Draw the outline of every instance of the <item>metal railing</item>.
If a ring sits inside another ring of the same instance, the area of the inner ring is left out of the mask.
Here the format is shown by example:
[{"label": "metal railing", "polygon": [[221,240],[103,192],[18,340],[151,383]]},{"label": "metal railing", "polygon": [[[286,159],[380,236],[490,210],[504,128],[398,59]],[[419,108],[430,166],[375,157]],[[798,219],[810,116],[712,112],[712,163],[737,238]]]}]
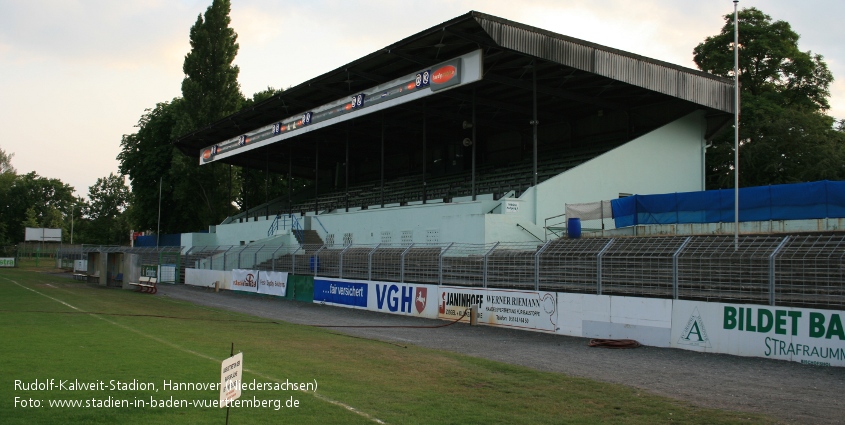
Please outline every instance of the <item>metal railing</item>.
[{"label": "metal railing", "polygon": [[205,257],[187,265],[220,270],[235,267],[350,279],[549,291],[762,304],[800,307],[845,309],[845,234],[817,234],[813,235],[777,235],[741,236],[739,250],[734,250],[732,235],[561,239],[538,243],[336,245],[203,247],[190,249],[191,256],[204,252]]},{"label": "metal railing", "polygon": [[297,216],[290,214],[284,215],[280,213],[272,221],[267,233],[268,238],[274,236],[279,229],[289,229],[295,234],[298,239],[302,241],[304,230]]}]

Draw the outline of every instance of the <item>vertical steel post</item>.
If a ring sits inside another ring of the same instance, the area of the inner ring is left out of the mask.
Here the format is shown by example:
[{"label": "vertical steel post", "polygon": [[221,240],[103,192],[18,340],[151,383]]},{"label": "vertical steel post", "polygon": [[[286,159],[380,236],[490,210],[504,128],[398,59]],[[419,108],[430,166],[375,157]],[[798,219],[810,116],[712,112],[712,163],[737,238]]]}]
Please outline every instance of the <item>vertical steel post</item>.
[{"label": "vertical steel post", "polygon": [[339,267],[338,276],[339,278],[343,278],[343,256],[345,253],[352,245],[350,245],[352,244],[348,245],[343,249],[339,255]]},{"label": "vertical steel post", "polygon": [[488,272],[488,257],[495,249],[501,242],[496,242],[485,254],[483,258],[483,279],[482,283],[484,288],[487,288]]},{"label": "vertical steel post", "polygon": [[315,143],[315,179],[314,183],[315,189],[315,217],[319,212],[319,143],[318,139]]},{"label": "vertical steel post", "polygon": [[734,105],[735,147],[735,162],[734,166],[735,182],[735,226],[734,243],[735,251],[737,251],[739,246],[739,123],[740,105],[739,100],[740,94],[739,85],[738,62],[738,56],[739,52],[738,47],[738,14],[737,10],[738,0],[734,0],[734,70],[735,94]]},{"label": "vertical steel post", "polygon": [[610,246],[614,243],[615,239],[610,239],[609,241],[602,249],[597,255],[597,287],[596,289],[597,295],[602,295],[602,258],[604,254]]},{"label": "vertical steel post", "polygon": [[271,257],[271,270],[275,272],[275,260],[276,254],[282,247],[282,245],[278,245],[280,246],[275,250],[272,252]]},{"label": "vertical steel post", "polygon": [[533,105],[533,111],[531,124],[533,129],[533,184],[535,187],[535,199],[537,196],[536,187],[538,184],[538,124],[537,91],[536,60],[532,65],[532,93],[533,97],[532,101]]},{"label": "vertical steel post", "polygon": [[254,257],[253,268],[255,268],[258,264],[257,257],[259,252],[263,249],[265,245],[263,245],[255,252]]},{"label": "vertical steel post", "polygon": [[326,245],[322,245],[319,249],[312,254],[313,263],[309,260],[313,265],[314,271],[314,276],[316,277],[318,272],[319,266],[319,258],[318,254],[324,249],[326,248]]},{"label": "vertical steel post", "polygon": [[382,113],[381,134],[381,157],[380,161],[381,167],[381,172],[380,195],[380,205],[383,209],[385,204],[384,196],[385,190],[384,186],[385,162],[385,133],[384,116]]},{"label": "vertical steel post", "polygon": [[301,245],[297,247],[297,248],[292,254],[292,273],[295,274],[296,274],[296,254],[301,248],[302,250],[302,246]]},{"label": "vertical steel post", "polygon": [[380,247],[381,243],[378,243],[368,254],[368,280],[372,281],[372,256],[375,251]]},{"label": "vertical steel post", "polygon": [[438,260],[438,285],[442,285],[443,283],[443,257],[447,250],[448,251],[454,244],[454,242],[452,242],[444,249],[442,249],[439,255]]},{"label": "vertical steel post", "polygon": [[550,245],[551,241],[546,241],[542,246],[535,254],[534,275],[535,291],[539,291],[540,269],[540,259],[541,255],[546,249]]},{"label": "vertical steel post", "polygon": [[776,281],[775,276],[776,267],[775,266],[776,256],[789,240],[791,236],[785,236],[784,238],[769,256],[769,305],[775,306],[776,300],[776,289],[775,285]]},{"label": "vertical steel post", "polygon": [[423,113],[423,131],[422,135],[423,141],[422,152],[423,150],[422,179],[423,186],[422,191],[422,203],[425,204],[427,203],[427,184],[426,180],[427,160],[427,116],[426,111],[425,104],[424,102]]},{"label": "vertical steel post", "polygon": [[472,200],[475,201],[477,197],[476,192],[476,90],[473,86],[472,97],[472,136],[471,155],[472,153],[471,166],[472,170],[471,171],[471,188]]},{"label": "vertical steel post", "polygon": [[345,211],[348,212],[349,210],[349,171],[350,167],[349,154],[349,130],[347,125],[347,130],[345,148],[345,195]]},{"label": "vertical steel post", "polygon": [[414,245],[412,242],[404,251],[403,251],[400,257],[400,283],[404,283],[405,265],[405,257],[407,253]]},{"label": "vertical steel post", "polygon": [[289,148],[289,158],[288,179],[288,183],[287,187],[288,191],[288,213],[292,215],[292,148]]},{"label": "vertical steel post", "polygon": [[679,268],[678,259],[680,254],[687,245],[692,239],[692,236],[688,236],[684,241],[679,247],[673,254],[672,259],[672,271],[673,299],[679,299]]}]

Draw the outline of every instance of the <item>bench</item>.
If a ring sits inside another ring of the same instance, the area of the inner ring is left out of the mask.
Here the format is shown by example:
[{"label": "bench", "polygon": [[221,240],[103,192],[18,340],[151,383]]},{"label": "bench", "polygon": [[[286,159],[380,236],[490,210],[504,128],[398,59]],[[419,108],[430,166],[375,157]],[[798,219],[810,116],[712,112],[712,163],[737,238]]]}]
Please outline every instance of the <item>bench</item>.
[{"label": "bench", "polygon": [[73,276],[74,280],[87,280],[88,275],[85,273],[74,273]]},{"label": "bench", "polygon": [[134,283],[130,282],[129,285],[136,287],[136,291],[145,293],[154,294],[157,292],[157,278],[152,277],[141,276],[138,283]]},{"label": "bench", "polygon": [[95,274],[91,275],[92,274],[85,275],[85,278],[86,282],[91,282],[92,278],[93,279],[93,283],[97,283],[99,281],[99,277],[100,275],[98,270]]}]

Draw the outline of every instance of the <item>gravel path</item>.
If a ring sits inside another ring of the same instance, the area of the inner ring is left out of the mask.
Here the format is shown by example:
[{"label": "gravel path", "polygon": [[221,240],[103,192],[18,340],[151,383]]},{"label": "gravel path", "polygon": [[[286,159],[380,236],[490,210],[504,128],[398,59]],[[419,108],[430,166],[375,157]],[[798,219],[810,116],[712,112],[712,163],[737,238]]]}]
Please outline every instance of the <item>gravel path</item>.
[{"label": "gravel path", "polygon": [[[408,344],[456,352],[478,357],[530,367],[535,369],[627,385],[704,407],[764,413],[789,423],[845,423],[845,368],[824,368],[783,361],[694,352],[676,349],[648,347],[630,350],[610,350],[587,347],[588,339],[483,326],[473,327],[460,323],[449,327],[433,329],[383,328],[339,328],[335,331],[404,345]],[[158,295],[275,320],[301,324],[374,325],[438,325],[444,321],[402,316],[225,292],[215,293],[201,287],[161,285]]]}]

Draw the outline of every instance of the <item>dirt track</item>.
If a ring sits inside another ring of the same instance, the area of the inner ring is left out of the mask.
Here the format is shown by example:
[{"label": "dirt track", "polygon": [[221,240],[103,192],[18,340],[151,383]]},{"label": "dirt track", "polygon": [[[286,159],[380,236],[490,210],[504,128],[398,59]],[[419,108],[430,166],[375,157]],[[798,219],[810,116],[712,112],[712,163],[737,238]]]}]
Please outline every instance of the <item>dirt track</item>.
[{"label": "dirt track", "polygon": [[[536,369],[627,385],[704,407],[764,413],[790,423],[845,423],[845,368],[824,368],[783,361],[701,353],[675,349],[647,347],[630,350],[611,350],[587,347],[587,339],[482,326],[474,327],[459,323],[453,326],[434,329],[383,328],[340,328],[335,331],[368,338],[445,350],[530,367]],[[161,285],[158,296],[190,301],[202,305],[246,313],[270,319],[302,324],[375,325],[427,325],[444,323],[439,321],[245,295],[228,292],[216,293],[195,287]]]}]

